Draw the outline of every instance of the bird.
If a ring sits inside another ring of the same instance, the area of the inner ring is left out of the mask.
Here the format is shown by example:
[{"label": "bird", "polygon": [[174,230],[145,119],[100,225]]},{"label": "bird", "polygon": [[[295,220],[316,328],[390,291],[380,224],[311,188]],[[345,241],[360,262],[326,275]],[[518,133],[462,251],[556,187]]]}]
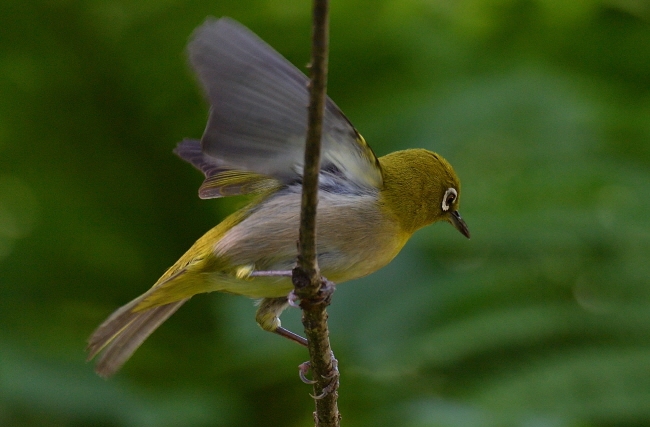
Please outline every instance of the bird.
[{"label": "bird", "polygon": [[[240,295],[260,300],[255,319],[263,330],[274,332],[303,344],[305,339],[281,327],[279,316],[288,305],[293,286],[290,278],[276,272],[291,270],[296,262],[302,186],[302,172],[307,124],[308,79],[301,71],[246,27],[231,18],[209,18],[193,32],[187,47],[189,62],[206,94],[210,107],[207,124],[201,139],[184,139],[175,147],[174,153],[201,171],[205,178],[199,189],[199,198],[207,199],[244,194],[250,195],[250,203],[231,214],[201,237],[160,278],[149,290],[114,312],[94,332],[88,340],[88,361],[100,354],[94,370],[106,378],[116,373],[149,335],[195,294],[217,291]],[[365,276],[387,265],[398,253],[416,230],[436,222],[448,222],[466,237],[470,237],[469,228],[459,213],[460,181],[451,165],[440,155],[424,149],[407,149],[377,157],[361,135],[328,96],[324,105],[316,223],[317,261],[323,276],[336,284]]]}]

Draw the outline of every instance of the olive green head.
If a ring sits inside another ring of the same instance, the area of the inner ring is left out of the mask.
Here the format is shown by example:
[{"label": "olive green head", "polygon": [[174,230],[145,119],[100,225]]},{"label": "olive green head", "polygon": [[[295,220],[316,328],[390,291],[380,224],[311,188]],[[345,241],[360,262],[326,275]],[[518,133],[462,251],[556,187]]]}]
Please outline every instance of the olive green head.
[{"label": "olive green head", "polygon": [[379,159],[384,179],[384,187],[382,191],[382,201],[385,207],[393,212],[405,231],[412,232],[422,227],[435,222],[444,221],[451,223],[459,231],[469,239],[470,233],[466,224],[461,217],[458,211],[461,192],[460,182],[451,165],[442,157],[435,153],[422,149],[410,149],[389,154]]}]

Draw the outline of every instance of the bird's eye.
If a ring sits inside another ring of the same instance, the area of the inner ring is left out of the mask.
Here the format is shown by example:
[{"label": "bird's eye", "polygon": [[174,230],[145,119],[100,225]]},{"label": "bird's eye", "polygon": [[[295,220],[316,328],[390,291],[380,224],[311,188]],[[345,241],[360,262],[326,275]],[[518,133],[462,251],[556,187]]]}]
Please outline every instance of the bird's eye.
[{"label": "bird's eye", "polygon": [[457,191],[453,188],[449,188],[445,193],[442,202],[442,210],[446,212],[450,209],[451,205],[453,204],[457,197]]}]

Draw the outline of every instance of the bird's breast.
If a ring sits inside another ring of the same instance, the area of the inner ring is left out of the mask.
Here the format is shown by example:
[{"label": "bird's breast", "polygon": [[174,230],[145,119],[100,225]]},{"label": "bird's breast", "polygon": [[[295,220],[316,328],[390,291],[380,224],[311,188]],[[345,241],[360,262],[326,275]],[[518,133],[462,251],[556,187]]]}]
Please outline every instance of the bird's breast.
[{"label": "bird's breast", "polygon": [[[330,280],[338,283],[368,275],[389,263],[397,254],[409,238],[392,216],[383,213],[374,194],[356,195],[320,192],[317,213],[317,243],[318,261],[322,274]],[[228,260],[228,264],[236,266],[250,266],[255,270],[287,270],[295,266],[300,212],[300,193],[290,193],[276,196],[266,201],[245,219],[230,229],[213,247],[215,255]],[[290,281],[269,281],[268,295],[285,292],[277,287],[291,289]],[[247,294],[242,287],[229,291]]]}]

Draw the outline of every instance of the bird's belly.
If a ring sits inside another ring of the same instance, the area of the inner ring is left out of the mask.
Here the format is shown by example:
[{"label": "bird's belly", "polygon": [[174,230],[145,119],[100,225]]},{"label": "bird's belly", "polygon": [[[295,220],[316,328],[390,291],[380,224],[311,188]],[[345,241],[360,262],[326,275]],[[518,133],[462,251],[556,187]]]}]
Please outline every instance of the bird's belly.
[{"label": "bird's belly", "polygon": [[[377,238],[356,246],[352,251],[329,245],[319,245],[318,256],[318,262],[322,275],[331,281],[338,284],[365,276],[374,272],[388,264],[400,251],[407,239],[396,238],[390,239]],[[254,298],[266,298],[286,296],[294,288],[290,277],[257,277],[239,278],[235,275],[219,273],[214,279],[219,291],[229,292]],[[296,260],[295,249],[287,256],[272,263],[265,263],[263,268],[255,268],[256,271],[264,270],[269,271],[290,270],[295,266]]]},{"label": "bird's belly", "polygon": [[387,265],[399,252],[409,238],[398,233],[388,233],[383,235],[378,235],[356,241],[357,243],[353,248],[347,247],[333,249],[325,247],[319,250],[318,261],[322,274],[330,280],[336,283],[340,283],[362,277],[372,273]]},{"label": "bird's belly", "polygon": [[[402,230],[394,219],[385,215],[378,209],[375,197],[358,197],[350,204],[343,196],[325,195],[320,201],[317,217],[317,249],[319,266],[323,275],[335,283],[339,283],[368,275],[389,263],[399,252],[411,235]],[[277,199],[276,215],[271,216],[261,209],[227,232],[214,247],[217,256],[229,260],[228,264],[244,270],[291,270],[296,263],[299,219],[299,199]],[[226,273],[220,272],[214,283],[219,282],[217,290],[255,297],[276,297],[285,295],[293,289],[290,278],[267,277],[239,278],[247,275]]]}]

